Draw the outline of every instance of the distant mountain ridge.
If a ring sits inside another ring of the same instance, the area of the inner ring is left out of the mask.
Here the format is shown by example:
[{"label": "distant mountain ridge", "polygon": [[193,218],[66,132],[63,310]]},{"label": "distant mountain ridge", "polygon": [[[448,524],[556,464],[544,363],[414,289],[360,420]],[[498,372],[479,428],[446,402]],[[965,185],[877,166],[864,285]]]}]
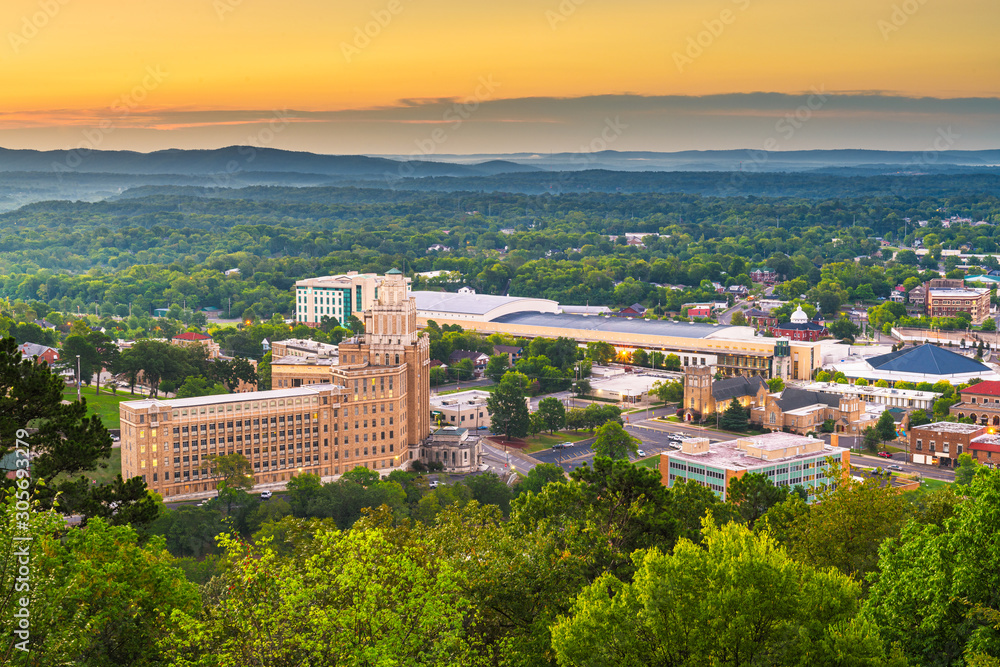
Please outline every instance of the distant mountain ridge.
[{"label": "distant mountain ridge", "polygon": [[127,151],[43,151],[0,148],[0,172],[32,172],[167,175],[207,175],[240,173],[244,172],[389,179],[450,176],[468,177],[541,171],[575,171],[597,169],[636,171],[795,171],[851,167],[883,168],[889,171],[910,170],[918,172],[960,167],[969,168],[1000,166],[1000,149],[972,151],[893,151],[852,149],[769,152],[749,149],[689,151],[666,153],[647,151],[604,151],[591,153],[443,155],[403,156],[329,155],[245,146],[230,146],[211,150],[172,149],[147,153]]},{"label": "distant mountain ridge", "polygon": [[213,175],[252,172],[313,174],[327,176],[398,178],[428,176],[483,176],[505,173],[533,171],[537,168],[491,158],[480,164],[454,164],[436,161],[414,160],[401,161],[388,158],[357,155],[326,155],[247,146],[231,146],[212,150],[191,150],[173,149],[148,153],[125,151],[88,151],[64,150],[48,151],[0,149],[0,172],[41,172],[68,173]]}]

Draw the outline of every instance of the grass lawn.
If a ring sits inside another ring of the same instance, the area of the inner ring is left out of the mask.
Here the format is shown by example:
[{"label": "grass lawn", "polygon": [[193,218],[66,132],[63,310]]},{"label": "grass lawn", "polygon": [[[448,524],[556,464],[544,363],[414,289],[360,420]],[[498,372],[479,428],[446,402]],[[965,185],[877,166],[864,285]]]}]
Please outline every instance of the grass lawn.
[{"label": "grass lawn", "polygon": [[526,439],[528,446],[524,451],[528,453],[549,449],[556,444],[569,441],[574,442],[587,439],[594,436],[588,431],[577,431],[575,432],[558,432],[554,435],[543,433]]},{"label": "grass lawn", "polygon": [[[88,414],[95,414],[99,416],[107,429],[120,429],[120,419],[119,404],[124,401],[138,400],[144,397],[138,393],[132,395],[126,390],[119,390],[116,396],[102,389],[101,395],[95,395],[95,387],[84,387],[80,395],[87,400]],[[65,387],[63,393],[63,398],[71,402],[76,400],[76,387]]]},{"label": "grass lawn", "polygon": [[945,487],[951,484],[951,483],[940,480],[924,478],[919,489],[906,492],[906,495],[913,494],[917,496],[927,494]]},{"label": "grass lawn", "polygon": [[644,467],[656,470],[658,470],[659,466],[660,456],[658,455],[654,455],[639,460],[634,463],[635,466],[640,467]]}]

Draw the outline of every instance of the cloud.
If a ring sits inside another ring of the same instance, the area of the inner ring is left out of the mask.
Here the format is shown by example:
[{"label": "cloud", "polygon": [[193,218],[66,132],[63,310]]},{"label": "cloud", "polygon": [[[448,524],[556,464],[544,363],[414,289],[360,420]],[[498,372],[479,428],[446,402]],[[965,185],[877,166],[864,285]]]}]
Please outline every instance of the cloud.
[{"label": "cloud", "polygon": [[409,98],[392,105],[370,108],[317,110],[257,109],[138,108],[123,113],[114,109],[60,109],[31,112],[0,112],[0,145],[19,148],[74,148],[75,131],[110,123],[106,148],[152,150],[173,147],[210,148],[244,142],[279,113],[290,125],[272,141],[271,147],[331,153],[418,154],[431,132],[445,133],[433,143],[436,154],[586,151],[611,118],[628,127],[618,136],[615,150],[664,150],[760,148],[770,141],[775,150],[819,148],[855,148],[923,150],[941,128],[952,127],[960,139],[954,148],[974,149],[1000,147],[1000,97],[941,98],[900,96],[877,91],[827,92],[819,87],[799,94],[757,92],[696,96],[656,96],[617,94],[577,97],[530,97],[509,99]]}]

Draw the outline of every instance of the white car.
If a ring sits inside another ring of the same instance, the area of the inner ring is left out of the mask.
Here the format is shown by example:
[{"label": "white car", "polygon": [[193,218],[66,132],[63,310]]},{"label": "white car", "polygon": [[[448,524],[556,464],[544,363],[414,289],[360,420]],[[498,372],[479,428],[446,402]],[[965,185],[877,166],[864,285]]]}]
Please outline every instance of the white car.
[{"label": "white car", "polygon": [[273,494],[273,492],[269,490],[265,490],[261,492],[260,497],[261,500],[267,500],[271,498]]},{"label": "white car", "polygon": [[431,489],[435,489],[439,486],[439,482],[435,480],[429,482],[429,488]]},{"label": "white car", "polygon": [[638,457],[645,457],[646,455],[643,449],[638,449],[636,453]]}]

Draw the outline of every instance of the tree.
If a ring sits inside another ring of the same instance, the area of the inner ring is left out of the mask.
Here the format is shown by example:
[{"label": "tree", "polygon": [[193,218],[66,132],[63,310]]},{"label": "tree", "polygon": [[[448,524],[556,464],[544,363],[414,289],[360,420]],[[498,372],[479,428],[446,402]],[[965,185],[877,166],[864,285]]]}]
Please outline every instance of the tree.
[{"label": "tree", "polygon": [[857,336],[861,333],[861,329],[849,319],[844,317],[830,324],[828,328],[831,334],[836,338],[853,342]]},{"label": "tree", "polygon": [[748,418],[747,409],[740,405],[736,399],[733,399],[723,412],[720,419],[720,428],[725,430],[741,432],[746,430],[748,425]]},{"label": "tree", "polygon": [[816,382],[828,382],[831,380],[831,376],[829,372],[821,370],[817,372],[816,377]]},{"label": "tree", "polygon": [[[129,526],[111,526],[98,517],[91,520],[85,529],[65,531],[46,518],[36,519],[39,530],[32,532],[30,572],[33,581],[47,584],[31,587],[30,634],[26,646],[30,653],[13,650],[16,640],[6,621],[14,610],[5,606],[22,595],[14,592],[16,568],[2,568],[0,615],[5,619],[6,635],[0,642],[0,660],[5,664],[83,664],[101,666],[166,664],[159,644],[179,629],[173,613],[196,614],[200,606],[197,586],[187,581],[160,537],[144,540]],[[17,562],[14,539],[13,501],[7,516],[0,518],[0,562]],[[30,659],[44,656],[41,663]],[[22,663],[17,656],[28,658]]]},{"label": "tree", "polygon": [[176,399],[187,398],[211,395],[222,395],[230,393],[226,387],[219,383],[211,384],[208,380],[201,376],[191,376],[185,380],[183,384],[179,387],[176,393]]},{"label": "tree", "polygon": [[510,512],[510,502],[514,495],[509,486],[494,473],[488,472],[468,477],[462,483],[471,490],[473,499],[483,505],[494,505],[500,508],[505,518]]},{"label": "tree", "polygon": [[778,377],[774,377],[766,381],[770,392],[775,393],[780,392],[785,388],[785,384],[782,378]]},{"label": "tree", "polygon": [[963,452],[958,458],[959,467],[955,471],[955,485],[969,486],[975,476],[979,464],[967,452]]},{"label": "tree", "polygon": [[869,386],[869,382],[867,379],[863,378],[859,378],[855,381],[855,385],[858,386],[864,387]]},{"label": "tree", "polygon": [[521,438],[527,435],[530,422],[530,417],[525,397],[525,391],[527,380],[523,374],[511,371],[504,375],[497,387],[487,399],[487,408],[490,414],[493,432],[504,434],[505,439]]},{"label": "tree", "polygon": [[431,386],[439,386],[447,382],[447,374],[445,370],[439,366],[435,366],[430,368],[429,375]]},{"label": "tree", "polygon": [[778,487],[765,475],[758,473],[750,473],[730,480],[727,489],[727,501],[736,508],[739,515],[749,527],[753,528],[756,521],[761,517],[773,506],[784,501],[788,495],[788,489],[784,487]]},{"label": "tree", "polygon": [[736,311],[732,316],[730,322],[731,326],[746,326],[748,323],[746,316],[742,311]]},{"label": "tree", "polygon": [[[909,516],[907,500],[890,486],[882,487],[877,479],[869,479],[862,483],[840,480],[835,488],[828,489],[820,498],[821,502],[812,505],[810,511],[790,528],[789,550],[796,558],[814,567],[835,567],[845,574],[861,581],[878,567],[880,545],[886,540],[897,535]],[[841,474],[835,467],[831,474]]]},{"label": "tree", "polygon": [[543,463],[536,465],[522,478],[515,488],[519,494],[528,492],[539,493],[548,484],[555,482],[563,482],[566,478],[565,472],[560,466],[553,464]]},{"label": "tree", "polygon": [[465,380],[472,380],[474,373],[474,366],[473,361],[469,358],[459,359],[449,366],[448,373],[451,378],[458,381]]},{"label": "tree", "polygon": [[682,381],[656,381],[652,387],[652,391],[663,403],[681,403],[683,400],[684,387]]},{"label": "tree", "polygon": [[631,359],[632,364],[643,367],[649,367],[649,358],[648,353],[642,348],[633,351]]},{"label": "tree", "polygon": [[985,332],[994,332],[998,329],[995,320],[992,318],[986,318],[983,322],[981,326],[981,330]]},{"label": "tree", "polygon": [[217,359],[212,364],[212,376],[227,386],[230,392],[234,392],[242,382],[255,387],[258,381],[257,371],[253,364],[247,359],[242,357],[236,357],[231,360]]},{"label": "tree", "polygon": [[629,455],[635,455],[640,441],[625,431],[621,424],[615,421],[609,421],[597,430],[597,436],[592,448],[596,456],[606,457],[613,460],[628,459]]},{"label": "tree", "polygon": [[[15,450],[18,440],[26,443],[31,454],[31,478],[33,483],[42,480],[51,480],[61,473],[71,477],[77,473],[93,469],[109,456],[111,449],[111,439],[98,416],[87,416],[86,400],[63,403],[63,382],[44,364],[38,364],[28,358],[23,361],[13,338],[4,338],[0,343],[0,459]],[[51,485],[44,488],[48,498],[58,489]],[[37,431],[29,434],[25,429],[31,425],[37,426]]]},{"label": "tree", "polygon": [[897,439],[896,426],[891,413],[885,409],[876,423],[875,428],[882,443]]},{"label": "tree", "polygon": [[253,488],[252,466],[249,461],[244,455],[233,453],[231,454],[219,454],[206,457],[209,467],[209,475],[220,479],[220,490],[222,484],[231,489],[243,489],[248,490]]},{"label": "tree", "polygon": [[491,356],[484,372],[484,375],[495,383],[499,383],[501,379],[510,367],[508,354],[496,354]]},{"label": "tree", "polygon": [[1000,542],[987,536],[1000,535],[1000,471],[989,470],[978,473],[964,490],[965,500],[954,507],[954,516],[941,527],[908,521],[897,538],[888,540],[881,550],[878,566],[870,575],[871,586],[862,612],[879,626],[885,643],[899,643],[911,663],[941,667],[956,664],[991,664],[985,658],[992,655],[995,663],[997,641],[1000,634],[985,612],[998,610],[996,591],[1000,590],[1000,570],[988,564],[1000,562]]},{"label": "tree", "polygon": [[863,432],[863,445],[865,449],[870,452],[877,452],[882,441],[877,429],[874,427],[866,427]]},{"label": "tree", "polygon": [[463,654],[463,625],[466,607],[458,576],[449,560],[438,557],[439,549],[418,531],[395,529],[388,511],[377,511],[347,532],[321,528],[312,535],[308,558],[281,558],[271,547],[257,548],[228,537],[222,541],[229,566],[223,572],[219,587],[227,593],[210,602],[204,614],[175,614],[182,628],[168,645],[170,664],[193,664],[206,655],[219,667],[264,664],[256,656],[267,656],[266,664],[364,664],[388,655],[400,663],[414,665],[467,665],[472,656]]},{"label": "tree", "polygon": [[606,365],[615,359],[616,353],[614,346],[609,343],[602,341],[592,342],[587,344],[586,352],[587,358],[591,359],[595,364]]},{"label": "tree", "polygon": [[548,397],[540,400],[538,407],[538,412],[541,416],[542,421],[548,431],[552,433],[565,427],[566,421],[566,412],[565,407],[559,399],[552,397]]},{"label": "tree", "polygon": [[257,382],[258,390],[265,391],[272,389],[271,372],[272,352],[268,351],[263,356],[257,367]]},{"label": "tree", "polygon": [[[705,527],[706,549],[682,539],[670,554],[657,548],[635,554],[636,574],[628,581],[606,573],[581,592],[568,613],[552,627],[552,645],[559,663],[608,667],[619,665],[743,664],[757,662],[749,656],[766,656],[776,664],[841,664],[842,659],[853,664],[889,664],[875,626],[855,618],[861,599],[860,586],[840,573],[804,567],[789,557],[769,535],[756,535],[743,526],[731,523],[717,528],[708,520]],[[754,621],[733,623],[734,618]]]},{"label": "tree", "polygon": [[573,393],[578,396],[583,396],[587,395],[592,391],[592,387],[590,382],[585,379],[576,381],[573,385],[572,388]]}]

